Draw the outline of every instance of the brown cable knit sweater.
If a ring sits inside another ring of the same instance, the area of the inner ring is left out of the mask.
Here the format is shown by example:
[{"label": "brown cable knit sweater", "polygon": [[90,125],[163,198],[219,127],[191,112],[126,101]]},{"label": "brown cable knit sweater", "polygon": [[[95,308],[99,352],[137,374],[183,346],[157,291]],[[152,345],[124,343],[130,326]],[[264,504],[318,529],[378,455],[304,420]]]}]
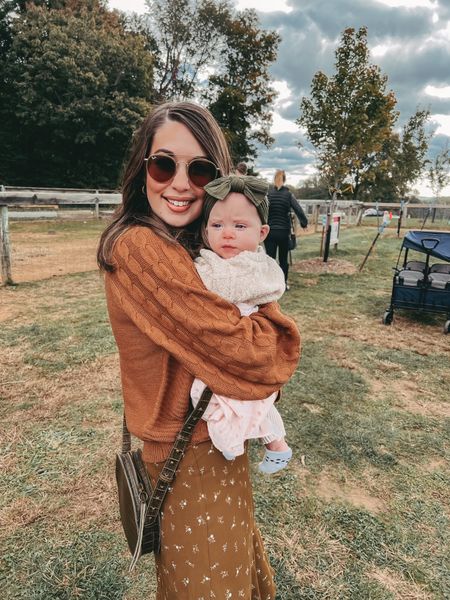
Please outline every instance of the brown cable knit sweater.
[{"label": "brown cable knit sweater", "polygon": [[[158,462],[166,458],[188,411],[189,393],[194,377],[200,378],[216,393],[243,400],[262,399],[280,388],[291,376],[298,362],[300,347],[299,333],[294,321],[280,312],[277,303],[270,303],[249,317],[241,317],[237,308],[205,288],[188,253],[178,244],[171,244],[146,227],[137,226],[129,229],[116,242],[113,255],[116,271],[105,275],[107,301],[110,320],[119,351],[123,393],[128,429],[144,442],[144,460]],[[206,422],[201,421],[193,432],[193,443],[208,440]]]}]

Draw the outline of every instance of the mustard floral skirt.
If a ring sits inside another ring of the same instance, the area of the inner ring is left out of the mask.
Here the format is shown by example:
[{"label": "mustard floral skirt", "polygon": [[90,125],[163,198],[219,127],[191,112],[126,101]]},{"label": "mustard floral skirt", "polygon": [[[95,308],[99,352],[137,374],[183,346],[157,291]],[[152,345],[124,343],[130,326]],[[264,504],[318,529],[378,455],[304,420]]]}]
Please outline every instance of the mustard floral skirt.
[{"label": "mustard floral skirt", "polygon": [[[156,556],[157,584],[157,600],[275,600],[275,589],[273,571],[268,562],[260,534],[255,524],[251,483],[249,477],[247,454],[228,462],[209,441],[189,447],[180,465],[172,490],[167,493],[161,517],[161,552]],[[153,484],[164,463],[146,463]]]}]

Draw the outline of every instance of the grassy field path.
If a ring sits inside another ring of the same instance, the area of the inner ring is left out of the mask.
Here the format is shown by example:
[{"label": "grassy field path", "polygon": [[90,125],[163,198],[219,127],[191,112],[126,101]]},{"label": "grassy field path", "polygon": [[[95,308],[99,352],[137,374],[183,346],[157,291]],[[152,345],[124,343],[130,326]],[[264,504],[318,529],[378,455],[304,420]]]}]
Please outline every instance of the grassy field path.
[{"label": "grassy field path", "polygon": [[[391,277],[400,243],[392,231],[384,234],[361,274],[356,271],[376,232],[373,228],[343,229],[339,249],[326,268],[318,259],[319,235],[304,236],[294,254],[290,291],[282,299],[283,309],[297,320],[302,334],[303,355],[295,375],[285,388],[280,408],[295,455],[290,468],[272,478],[264,478],[253,469],[256,511],[276,574],[279,600],[421,600],[450,598],[450,426],[450,336],[442,335],[444,317],[398,313],[391,328],[381,324],[381,317],[390,297]],[[4,600],[131,600],[154,599],[155,580],[151,557],[144,557],[133,577],[127,575],[128,556],[119,523],[113,472],[114,455],[119,446],[122,408],[117,354],[107,319],[101,279],[96,271],[89,270],[0,289],[0,415],[1,419],[0,490],[0,597]],[[99,229],[82,229],[46,234],[50,239],[67,236],[93,250]],[[262,451],[253,444],[249,452],[254,467]]]}]

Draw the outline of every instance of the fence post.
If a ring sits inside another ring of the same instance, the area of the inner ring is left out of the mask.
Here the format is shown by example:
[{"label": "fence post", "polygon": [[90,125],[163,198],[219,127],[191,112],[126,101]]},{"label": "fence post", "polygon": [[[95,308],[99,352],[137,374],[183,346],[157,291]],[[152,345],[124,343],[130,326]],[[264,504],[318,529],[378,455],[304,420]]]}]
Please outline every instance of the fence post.
[{"label": "fence post", "polygon": [[99,191],[97,190],[94,192],[96,193],[95,202],[95,215],[96,219],[98,219],[100,218],[99,209],[99,196],[98,198]]},{"label": "fence post", "polygon": [[314,229],[314,233],[316,233],[317,232],[319,219],[320,206],[319,204],[315,204],[313,208],[313,217]]},{"label": "fence post", "polygon": [[360,226],[362,221],[362,217],[364,210],[364,208],[359,206],[356,219],[356,226]]},{"label": "fence post", "polygon": [[9,240],[8,212],[8,208],[6,205],[0,204],[0,258],[2,278],[5,285],[13,285],[11,270],[11,254]]}]

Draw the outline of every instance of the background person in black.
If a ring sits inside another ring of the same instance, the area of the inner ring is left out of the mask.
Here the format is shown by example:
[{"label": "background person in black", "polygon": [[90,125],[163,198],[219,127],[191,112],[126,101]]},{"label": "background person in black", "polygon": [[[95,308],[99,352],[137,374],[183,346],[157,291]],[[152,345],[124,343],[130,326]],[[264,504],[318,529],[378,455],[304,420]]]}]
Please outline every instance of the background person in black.
[{"label": "background person in black", "polygon": [[264,243],[268,255],[275,259],[278,251],[278,259],[280,266],[284,273],[286,284],[286,289],[289,289],[288,280],[288,247],[291,224],[290,217],[291,210],[293,210],[299,220],[301,227],[305,229],[308,224],[308,220],[303,210],[298,202],[288,188],[284,185],[286,178],[285,171],[281,170],[277,170],[275,174],[273,187],[271,186],[268,193],[269,205],[269,212],[268,223],[270,227],[270,231]]}]

